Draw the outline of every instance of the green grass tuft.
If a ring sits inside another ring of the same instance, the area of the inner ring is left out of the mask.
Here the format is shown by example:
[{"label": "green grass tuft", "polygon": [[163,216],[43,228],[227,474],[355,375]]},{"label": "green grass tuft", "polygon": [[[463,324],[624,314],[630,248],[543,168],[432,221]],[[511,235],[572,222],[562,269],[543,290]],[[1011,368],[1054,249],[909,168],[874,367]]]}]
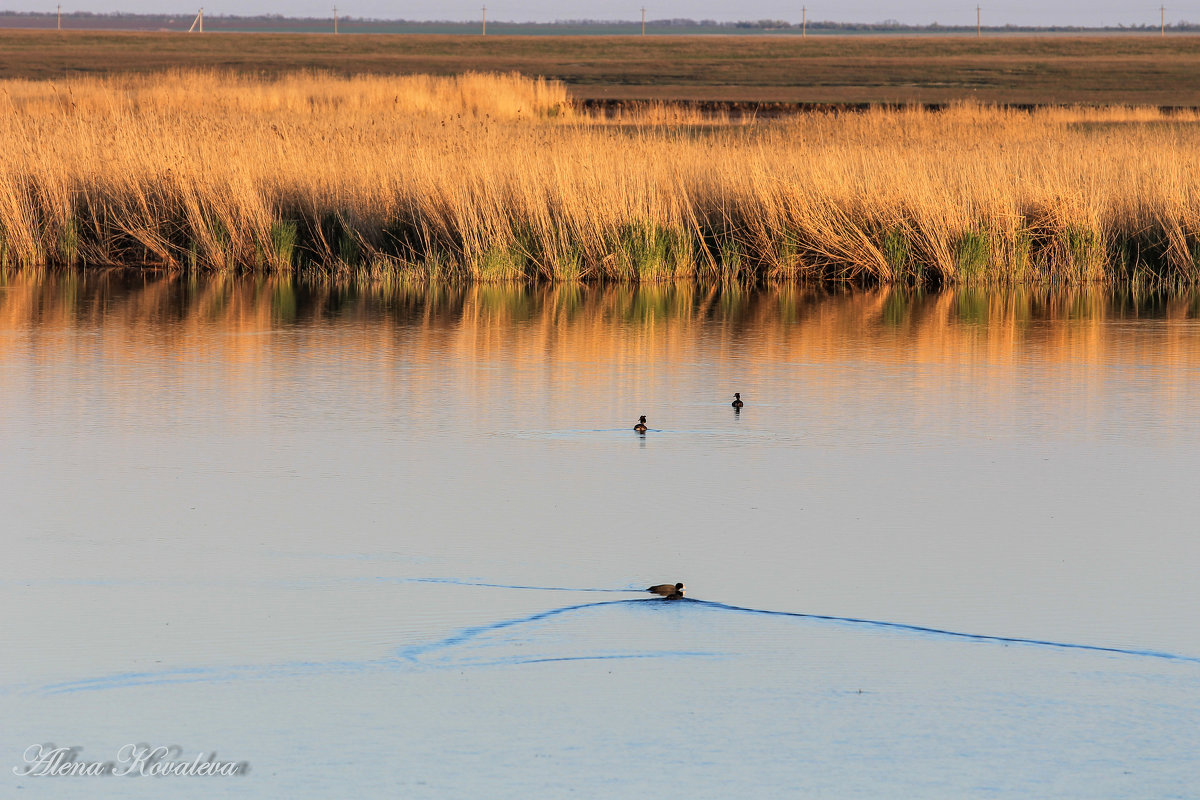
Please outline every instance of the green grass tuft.
[{"label": "green grass tuft", "polygon": [[511,281],[525,279],[528,259],[518,246],[510,244],[508,245],[493,245],[475,258],[472,267],[473,276],[479,280],[487,282]]},{"label": "green grass tuft", "polygon": [[977,279],[983,277],[991,258],[991,244],[987,233],[977,230],[972,230],[963,233],[956,242],[954,247],[955,267],[958,274],[967,280]]},{"label": "green grass tuft", "polygon": [[616,274],[611,277],[652,281],[680,277],[692,271],[694,267],[691,239],[684,231],[648,223],[628,225],[619,230],[612,248],[616,257]]},{"label": "green grass tuft", "polygon": [[1104,267],[1107,260],[1102,238],[1097,231],[1077,226],[1066,226],[1057,236],[1072,278],[1076,280],[1098,280],[1104,277]]},{"label": "green grass tuft", "polygon": [[60,261],[64,265],[74,265],[79,261],[81,241],[77,222],[75,216],[67,216],[58,232],[57,249]]},{"label": "green grass tuft", "polygon": [[892,227],[885,232],[879,245],[879,249],[888,265],[895,275],[899,276],[904,275],[908,272],[911,258],[907,239],[901,229],[897,227]]},{"label": "green grass tuft", "polygon": [[298,238],[298,230],[296,222],[291,220],[280,220],[273,223],[269,231],[270,263],[277,267],[289,269],[294,266],[294,260]]},{"label": "green grass tuft", "polygon": [[745,266],[745,259],[742,246],[737,240],[731,238],[722,241],[719,246],[719,257],[718,261],[720,277],[726,280],[734,280],[740,276]]}]

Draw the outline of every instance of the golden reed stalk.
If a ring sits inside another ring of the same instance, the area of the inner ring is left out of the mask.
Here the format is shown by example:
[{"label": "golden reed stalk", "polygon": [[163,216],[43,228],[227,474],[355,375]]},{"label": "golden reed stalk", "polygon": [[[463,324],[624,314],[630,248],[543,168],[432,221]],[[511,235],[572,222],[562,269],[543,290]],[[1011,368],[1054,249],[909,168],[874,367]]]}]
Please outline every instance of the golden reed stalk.
[{"label": "golden reed stalk", "polygon": [[779,120],[712,118],[679,106],[647,106],[607,118],[573,110],[564,85],[512,75],[349,77],[304,73],[269,79],[213,72],[175,72],[49,82],[0,81],[0,265],[125,264],[216,270],[319,270],[328,272],[506,279],[808,278],[908,283],[1132,281],[1193,284],[1200,276],[1200,116],[1138,108],[1010,110],[966,104],[938,112],[915,109],[805,114]]}]

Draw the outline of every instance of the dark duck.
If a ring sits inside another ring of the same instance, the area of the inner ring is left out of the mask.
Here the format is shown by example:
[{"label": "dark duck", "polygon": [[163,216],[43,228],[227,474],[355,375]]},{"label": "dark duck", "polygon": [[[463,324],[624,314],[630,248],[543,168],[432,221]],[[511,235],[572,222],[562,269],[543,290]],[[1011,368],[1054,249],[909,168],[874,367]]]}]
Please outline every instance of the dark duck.
[{"label": "dark duck", "polygon": [[684,597],[685,591],[685,585],[681,583],[674,584],[663,584],[651,586],[646,591],[663,597],[669,600],[680,599]]}]

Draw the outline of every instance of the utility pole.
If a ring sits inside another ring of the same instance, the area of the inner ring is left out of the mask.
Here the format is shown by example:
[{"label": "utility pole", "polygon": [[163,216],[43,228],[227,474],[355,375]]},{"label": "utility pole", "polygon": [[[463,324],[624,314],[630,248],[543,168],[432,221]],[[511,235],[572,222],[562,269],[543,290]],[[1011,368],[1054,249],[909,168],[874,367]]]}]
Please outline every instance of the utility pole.
[{"label": "utility pole", "polygon": [[60,31],[62,30],[61,21],[61,3],[57,7],[57,30]]},{"label": "utility pole", "polygon": [[977,38],[981,38],[981,7],[977,4]]},{"label": "utility pole", "polygon": [[338,35],[338,20],[337,9],[336,4],[333,8],[333,31],[334,35]]},{"label": "utility pole", "polygon": [[486,4],[482,8],[482,35],[486,36]]},{"label": "utility pole", "polygon": [[1165,4],[1160,7],[1160,36],[1165,37]]},{"label": "utility pole", "polygon": [[641,36],[645,37],[645,28],[646,10],[644,6],[641,9]]},{"label": "utility pole", "polygon": [[807,38],[807,9],[805,5],[802,9],[802,38]]}]

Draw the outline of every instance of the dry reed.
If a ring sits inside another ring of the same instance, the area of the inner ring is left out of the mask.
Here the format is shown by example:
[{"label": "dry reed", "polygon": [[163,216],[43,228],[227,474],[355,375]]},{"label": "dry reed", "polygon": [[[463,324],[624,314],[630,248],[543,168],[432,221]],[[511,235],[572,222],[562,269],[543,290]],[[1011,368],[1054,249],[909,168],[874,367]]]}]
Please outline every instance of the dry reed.
[{"label": "dry reed", "polygon": [[563,85],[514,75],[344,77],[307,73],[267,79],[208,72],[0,83],[0,265],[138,264],[208,270],[303,270],[504,280],[805,278],[906,283],[1135,281],[1194,284],[1200,272],[1200,116],[1139,108],[1008,110],[967,104],[936,112],[914,109],[804,115],[781,120],[733,120],[660,104],[601,119],[573,110]]}]

